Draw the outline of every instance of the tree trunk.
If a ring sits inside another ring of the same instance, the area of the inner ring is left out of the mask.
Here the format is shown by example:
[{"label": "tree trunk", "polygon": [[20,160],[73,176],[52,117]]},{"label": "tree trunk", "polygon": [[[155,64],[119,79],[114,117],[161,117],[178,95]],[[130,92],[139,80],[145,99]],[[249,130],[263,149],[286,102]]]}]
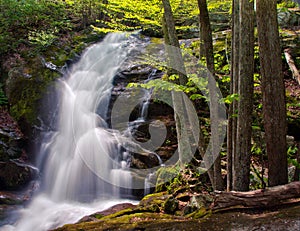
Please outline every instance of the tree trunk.
[{"label": "tree trunk", "polygon": [[[172,92],[172,98],[175,115],[177,138],[178,142],[179,162],[183,168],[186,162],[191,159],[191,155],[193,155],[191,148],[191,144],[199,142],[195,138],[192,127],[192,122],[189,113],[188,103],[186,98],[182,92]],[[163,28],[167,54],[168,55],[169,69],[171,68],[168,74],[174,73],[179,75],[179,84],[184,85],[187,83],[187,80],[185,68],[175,27],[172,11],[169,0],[162,0],[163,5],[164,9],[163,24]],[[199,134],[196,135],[199,137]]]},{"label": "tree trunk", "polygon": [[252,122],[253,100],[253,83],[254,61],[254,5],[253,1],[245,0],[240,1],[239,39],[239,90],[238,114],[237,123],[237,133],[236,150],[233,157],[233,190],[240,191],[248,191],[249,189],[250,160],[251,156],[251,142]]},{"label": "tree trunk", "polygon": [[210,105],[210,118],[212,142],[211,149],[212,156],[215,161],[213,167],[214,176],[212,183],[215,190],[224,190],[224,182],[222,178],[221,171],[221,163],[219,150],[221,145],[219,138],[219,124],[220,122],[218,116],[219,115],[218,108],[218,98],[216,90],[216,83],[214,77],[215,77],[214,60],[213,46],[212,39],[212,34],[206,0],[198,0],[198,4],[200,12],[199,18],[200,20],[200,24],[201,40],[203,40],[204,53],[207,67],[210,73],[207,77],[208,77],[208,82]]},{"label": "tree trunk", "polygon": [[265,189],[261,189],[253,191],[247,192],[217,192],[215,200],[213,204],[213,210],[220,210],[240,207],[241,208],[266,208],[286,203],[291,203],[290,199],[300,198],[300,181],[296,182],[293,182],[289,184],[274,187]]},{"label": "tree trunk", "polygon": [[266,150],[268,157],[268,182],[269,186],[273,186],[288,183],[287,164],[287,160],[286,127],[287,129],[286,120],[285,89],[283,78],[282,69],[281,51],[277,19],[276,0],[257,0],[256,6],[257,10],[257,21],[260,55],[260,59],[262,82],[263,108],[263,115],[265,132]]},{"label": "tree trunk", "polygon": [[170,65],[172,68],[176,67],[176,69],[181,71],[173,71],[179,75],[179,82],[181,85],[185,85],[187,83],[187,79],[183,60],[181,52],[180,47],[179,41],[176,33],[175,24],[172,11],[169,0],[162,0],[164,11],[164,15],[163,24],[165,33],[164,37],[165,36],[167,36],[167,40],[166,37],[165,37],[165,41],[169,43],[167,45],[172,46],[170,47],[166,47],[167,49]]},{"label": "tree trunk", "polygon": [[[232,48],[231,55],[231,77],[230,90],[230,94],[238,94],[239,67],[239,0],[233,0],[232,5],[232,39],[231,43]],[[230,104],[228,116],[227,145],[227,191],[232,191],[233,174],[232,170],[233,166],[233,156],[235,156],[236,150],[236,145],[237,123],[237,118],[235,115],[237,112],[237,108],[238,102],[235,100]]]}]

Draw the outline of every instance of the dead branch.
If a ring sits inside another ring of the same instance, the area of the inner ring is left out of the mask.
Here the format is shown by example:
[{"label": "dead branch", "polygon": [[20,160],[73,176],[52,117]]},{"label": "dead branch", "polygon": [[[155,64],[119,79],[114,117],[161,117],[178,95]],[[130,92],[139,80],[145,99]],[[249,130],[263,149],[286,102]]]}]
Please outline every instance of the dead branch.
[{"label": "dead branch", "polygon": [[291,50],[290,48],[286,48],[284,51],[284,53],[287,63],[289,67],[292,72],[293,77],[298,83],[300,86],[300,75],[299,71],[296,66],[293,59],[291,54]]}]

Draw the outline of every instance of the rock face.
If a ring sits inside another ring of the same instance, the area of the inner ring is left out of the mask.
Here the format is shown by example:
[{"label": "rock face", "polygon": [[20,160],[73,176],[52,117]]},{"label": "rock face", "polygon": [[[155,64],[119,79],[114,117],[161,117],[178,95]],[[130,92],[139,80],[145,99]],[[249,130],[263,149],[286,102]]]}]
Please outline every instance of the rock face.
[{"label": "rock face", "polygon": [[25,186],[37,176],[37,170],[30,166],[25,163],[28,158],[25,149],[26,141],[17,124],[16,123],[5,109],[0,109],[0,190],[16,190],[21,188]]},{"label": "rock face", "polygon": [[0,109],[0,161],[7,161],[10,159],[15,159],[19,158],[23,156],[24,158],[24,151],[23,149],[25,141],[23,137],[23,135],[19,129],[16,123],[11,117],[6,110],[2,109]]},{"label": "rock face", "polygon": [[25,164],[16,162],[11,160],[12,161],[6,162],[0,162],[0,190],[16,190],[20,189],[28,184],[36,177],[38,173],[37,169]]}]

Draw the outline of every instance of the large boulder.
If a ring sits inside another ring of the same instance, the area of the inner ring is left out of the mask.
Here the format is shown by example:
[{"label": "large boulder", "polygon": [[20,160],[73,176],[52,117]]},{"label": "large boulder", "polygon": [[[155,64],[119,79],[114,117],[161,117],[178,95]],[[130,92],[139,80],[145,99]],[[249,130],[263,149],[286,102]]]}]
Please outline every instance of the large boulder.
[{"label": "large boulder", "polygon": [[35,168],[29,165],[22,163],[14,161],[11,161],[7,162],[0,162],[0,190],[17,190],[22,188],[29,184],[30,182],[36,178],[38,174],[38,170]]},{"label": "large boulder", "polygon": [[24,158],[26,158],[24,147],[25,143],[25,140],[23,135],[18,127],[16,123],[8,113],[5,109],[0,109],[0,161],[7,161],[11,159]]}]

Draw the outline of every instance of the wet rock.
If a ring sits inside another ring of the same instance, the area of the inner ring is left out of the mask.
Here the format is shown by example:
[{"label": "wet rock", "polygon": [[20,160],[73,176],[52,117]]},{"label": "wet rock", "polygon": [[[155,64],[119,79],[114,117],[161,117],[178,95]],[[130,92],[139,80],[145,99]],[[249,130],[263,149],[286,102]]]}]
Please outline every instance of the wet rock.
[{"label": "wet rock", "polygon": [[134,153],[132,157],[132,160],[131,167],[140,169],[144,169],[151,168],[157,166],[159,166],[159,160],[157,156],[153,153]]},{"label": "wet rock", "polygon": [[38,170],[35,168],[26,164],[13,161],[8,161],[10,162],[0,162],[0,190],[16,190],[21,188],[29,184],[32,180],[36,178],[38,174]]},{"label": "wet rock", "polygon": [[6,110],[2,109],[1,111],[0,109],[0,161],[7,161],[10,159],[15,159],[20,158],[20,157],[25,155],[24,151],[25,141],[23,137],[23,135],[19,129],[16,123],[11,117]]},{"label": "wet rock", "polygon": [[23,199],[18,195],[8,192],[0,192],[0,206],[1,204],[4,205],[2,204],[9,205],[14,205],[21,204],[23,201]]}]

